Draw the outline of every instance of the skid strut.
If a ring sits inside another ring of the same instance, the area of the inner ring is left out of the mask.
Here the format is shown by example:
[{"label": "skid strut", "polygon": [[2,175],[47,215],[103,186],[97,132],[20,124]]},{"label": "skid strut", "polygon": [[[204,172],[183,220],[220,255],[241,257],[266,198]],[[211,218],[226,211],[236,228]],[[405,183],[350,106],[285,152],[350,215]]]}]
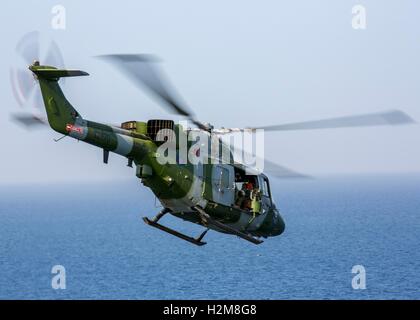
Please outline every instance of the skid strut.
[{"label": "skid strut", "polygon": [[158,223],[158,222],[165,214],[169,212],[169,210],[168,209],[164,209],[159,213],[154,217],[155,218],[150,219],[146,217],[143,217],[144,222],[149,225],[168,233],[173,235],[184,240],[199,246],[205,245],[207,243],[202,241],[202,240],[209,229],[207,229],[203,232],[196,238],[191,237],[177,231]]}]

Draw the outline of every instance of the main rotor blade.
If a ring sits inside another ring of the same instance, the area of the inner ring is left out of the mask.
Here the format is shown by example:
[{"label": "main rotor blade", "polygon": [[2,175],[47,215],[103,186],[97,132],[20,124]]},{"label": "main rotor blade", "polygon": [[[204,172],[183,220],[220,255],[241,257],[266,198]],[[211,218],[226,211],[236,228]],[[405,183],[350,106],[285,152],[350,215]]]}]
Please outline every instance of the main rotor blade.
[{"label": "main rotor blade", "polygon": [[326,119],[311,121],[268,126],[241,128],[228,128],[214,129],[213,133],[220,135],[246,131],[254,131],[260,129],[267,131],[283,131],[306,130],[340,128],[361,127],[375,126],[394,125],[402,125],[416,123],[409,115],[399,110],[392,110],[392,111],[377,113],[341,117]]},{"label": "main rotor blade", "polygon": [[195,124],[202,129],[208,130],[207,126],[196,120],[194,115],[175,91],[161,70],[159,70],[156,64],[160,61],[158,58],[152,55],[140,54],[116,54],[112,55],[103,55],[97,57],[107,60],[113,64],[138,85],[142,85],[147,88],[150,93],[161,101],[172,112],[187,117]]},{"label": "main rotor blade", "polygon": [[415,123],[413,119],[405,113],[399,110],[394,110],[386,112],[366,114],[333,118],[313,121],[293,123],[278,125],[264,126],[256,128],[251,128],[252,130],[263,129],[266,131],[276,131],[299,130],[325,129],[332,128],[360,127],[390,125],[400,125],[404,124]]},{"label": "main rotor blade", "polygon": [[278,178],[295,179],[311,179],[312,177],[308,175],[300,173],[286,167],[273,162],[268,160],[264,158],[254,157],[249,153],[245,151],[240,149],[235,149],[238,151],[233,151],[233,156],[237,152],[241,152],[244,158],[255,159],[256,163],[264,163],[264,168],[251,167],[244,164],[243,161],[237,161],[234,159],[234,163],[239,163],[247,167],[248,170],[257,174],[263,172],[270,175]]},{"label": "main rotor blade", "polygon": [[268,174],[269,175],[279,178],[294,179],[312,179],[312,177],[308,175],[304,174],[298,172],[270,161],[265,159],[264,160],[264,172]]}]

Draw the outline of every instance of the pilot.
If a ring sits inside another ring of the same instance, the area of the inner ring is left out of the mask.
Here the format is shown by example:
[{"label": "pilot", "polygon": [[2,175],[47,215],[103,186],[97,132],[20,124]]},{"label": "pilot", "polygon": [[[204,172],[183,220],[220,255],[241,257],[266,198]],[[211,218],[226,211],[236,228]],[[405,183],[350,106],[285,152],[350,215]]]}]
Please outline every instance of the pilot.
[{"label": "pilot", "polygon": [[[248,180],[247,179],[243,185],[243,190],[247,191],[252,191],[254,188],[253,183]],[[251,192],[247,192],[249,193]]]},{"label": "pilot", "polygon": [[237,190],[235,205],[236,207],[241,208],[242,208],[244,200],[245,200],[245,191],[243,190]]},{"label": "pilot", "polygon": [[250,180],[246,180],[243,185],[242,188],[242,192],[243,190],[245,194],[245,198],[242,203],[242,208],[245,209],[251,210],[252,206],[252,204],[251,193],[254,188],[253,184]]}]

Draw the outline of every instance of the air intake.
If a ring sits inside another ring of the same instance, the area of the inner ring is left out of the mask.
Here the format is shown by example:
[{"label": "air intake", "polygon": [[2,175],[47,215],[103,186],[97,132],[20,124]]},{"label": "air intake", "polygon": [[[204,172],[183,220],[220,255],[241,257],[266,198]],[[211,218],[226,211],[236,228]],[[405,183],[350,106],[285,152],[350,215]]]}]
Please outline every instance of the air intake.
[{"label": "air intake", "polygon": [[[156,141],[156,137],[159,131],[164,130],[169,130],[173,131],[174,129],[174,121],[170,120],[149,120],[147,123],[147,135],[154,141]],[[171,136],[170,134],[166,134],[164,135]]]}]

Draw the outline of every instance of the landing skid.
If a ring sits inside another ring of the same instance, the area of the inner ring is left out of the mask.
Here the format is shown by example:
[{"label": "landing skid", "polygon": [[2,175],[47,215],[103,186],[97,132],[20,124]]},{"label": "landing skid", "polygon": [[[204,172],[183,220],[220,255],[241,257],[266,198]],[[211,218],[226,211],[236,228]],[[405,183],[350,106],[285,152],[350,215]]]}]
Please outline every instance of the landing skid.
[{"label": "landing skid", "polygon": [[196,245],[201,246],[205,245],[207,243],[202,241],[203,238],[208,231],[210,229],[207,229],[196,238],[191,237],[177,231],[165,226],[158,223],[159,219],[163,217],[169,211],[164,209],[157,216],[152,219],[146,218],[148,217],[143,217],[143,221],[147,224],[163,231]]},{"label": "landing skid", "polygon": [[[243,239],[255,244],[261,244],[263,241],[256,238],[252,236],[220,222],[213,219],[200,207],[197,206],[192,208],[199,216],[201,220],[201,224],[207,227],[215,227],[227,233],[235,235]],[[150,219],[146,217],[143,217],[143,221],[147,224],[168,233],[177,237],[184,240],[199,246],[205,245],[207,243],[202,241],[203,237],[205,236],[209,229],[208,228],[197,237],[195,238],[186,235],[175,230],[158,223],[158,221],[167,213],[171,211],[167,209],[163,209],[160,213],[157,214],[154,218]]]},{"label": "landing skid", "polygon": [[236,229],[213,219],[201,208],[197,206],[196,206],[192,208],[200,215],[202,223],[207,226],[214,226],[226,232],[237,236],[252,243],[257,244],[261,244],[263,241],[256,238],[250,235]]}]

